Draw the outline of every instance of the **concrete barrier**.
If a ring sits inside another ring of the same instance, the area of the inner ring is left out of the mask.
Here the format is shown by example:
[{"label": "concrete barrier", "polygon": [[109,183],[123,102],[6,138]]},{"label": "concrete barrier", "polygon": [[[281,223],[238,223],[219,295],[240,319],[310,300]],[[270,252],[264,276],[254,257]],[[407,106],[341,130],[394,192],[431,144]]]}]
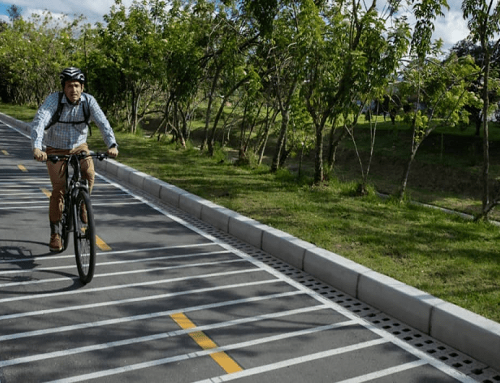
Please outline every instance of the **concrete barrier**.
[{"label": "concrete barrier", "polygon": [[[485,318],[379,273],[336,254],[299,239],[289,234],[268,226],[223,207],[113,160],[96,161],[96,169],[144,191],[153,197],[176,207],[243,241],[276,257],[328,284],[372,306],[495,369],[500,371],[500,324]],[[30,131],[29,125],[0,113],[0,119],[8,124],[26,132]]]},{"label": "concrete barrier", "polygon": [[262,249],[262,239],[263,233],[266,229],[268,227],[255,220],[236,213],[230,217],[229,229],[228,233],[233,236],[257,248]]}]

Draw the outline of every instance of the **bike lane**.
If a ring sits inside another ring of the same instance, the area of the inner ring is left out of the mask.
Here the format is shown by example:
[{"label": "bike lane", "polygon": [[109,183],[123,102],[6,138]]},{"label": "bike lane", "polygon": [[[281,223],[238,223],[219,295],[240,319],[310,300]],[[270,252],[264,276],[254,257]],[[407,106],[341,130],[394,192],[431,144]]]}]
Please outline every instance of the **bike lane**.
[{"label": "bike lane", "polygon": [[[94,280],[84,287],[79,283],[72,246],[59,255],[48,252],[48,193],[50,186],[45,166],[32,160],[29,139],[0,121],[0,382],[7,382],[129,382],[220,382],[234,380],[245,382],[365,382],[471,382],[476,380],[444,362],[458,353],[434,342],[432,352],[414,344],[433,342],[407,326],[391,322],[389,318],[269,256],[214,229],[171,207],[155,203],[102,176],[98,176],[92,197],[100,246]],[[404,341],[396,331],[418,341],[413,344]],[[385,330],[376,321],[387,321]]]}]

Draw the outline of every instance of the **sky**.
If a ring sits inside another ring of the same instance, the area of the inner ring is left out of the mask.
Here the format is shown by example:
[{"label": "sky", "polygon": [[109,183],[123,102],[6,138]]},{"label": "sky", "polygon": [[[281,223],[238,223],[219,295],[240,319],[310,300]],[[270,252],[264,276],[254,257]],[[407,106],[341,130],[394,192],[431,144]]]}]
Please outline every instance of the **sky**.
[{"label": "sky", "polygon": [[[7,10],[12,4],[22,8],[22,15],[27,18],[34,13],[38,13],[44,10],[48,10],[54,14],[78,15],[82,14],[86,17],[87,21],[93,24],[102,20],[103,15],[107,14],[115,0],[12,0],[7,2],[4,0],[0,0],[0,20],[8,21]],[[455,43],[466,38],[468,34],[468,30],[466,22],[462,16],[461,6],[462,2],[459,0],[447,0],[450,6],[450,10],[446,12],[445,17],[441,17],[436,20],[434,38],[441,38],[444,42],[444,49],[447,50],[452,47]],[[123,0],[123,5],[127,6],[131,4],[133,0]],[[407,20],[412,21],[411,14]],[[399,14],[405,14],[403,9]],[[384,4],[384,0],[378,2]]]}]

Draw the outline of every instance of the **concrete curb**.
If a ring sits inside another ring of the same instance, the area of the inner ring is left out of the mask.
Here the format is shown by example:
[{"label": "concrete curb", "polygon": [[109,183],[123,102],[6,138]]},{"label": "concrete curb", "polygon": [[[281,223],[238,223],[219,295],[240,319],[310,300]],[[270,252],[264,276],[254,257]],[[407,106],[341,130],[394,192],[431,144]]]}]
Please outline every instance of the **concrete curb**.
[{"label": "concrete curb", "polygon": [[[265,225],[178,188],[113,160],[96,161],[96,170],[106,173],[190,214],[235,237],[278,258],[332,286],[374,307],[491,367],[500,371],[500,324],[490,320],[360,265],[341,256],[299,239],[289,234]],[[0,113],[0,118],[18,129],[29,132],[31,126]]]}]

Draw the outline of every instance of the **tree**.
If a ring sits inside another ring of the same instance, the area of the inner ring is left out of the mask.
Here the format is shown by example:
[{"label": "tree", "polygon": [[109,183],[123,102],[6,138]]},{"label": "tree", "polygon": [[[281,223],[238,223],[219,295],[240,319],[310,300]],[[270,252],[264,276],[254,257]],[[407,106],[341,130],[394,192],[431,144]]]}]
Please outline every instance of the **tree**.
[{"label": "tree", "polygon": [[[260,82],[260,77],[258,72],[258,68],[255,68],[249,54],[249,50],[253,49],[258,40],[258,34],[252,29],[248,27],[247,21],[239,12],[234,6],[230,12],[223,14],[225,20],[224,35],[218,37],[218,49],[213,54],[213,62],[215,66],[214,74],[214,81],[211,88],[215,90],[216,80],[218,85],[217,88],[220,101],[219,107],[213,121],[212,126],[207,132],[207,146],[209,155],[213,155],[215,150],[215,141],[218,124],[221,119],[225,107],[229,104],[232,97],[246,84],[253,83],[253,85],[248,88],[253,90]],[[212,92],[211,97],[215,96]]]},{"label": "tree", "polygon": [[[434,43],[432,41],[432,34],[434,30],[434,25],[433,21],[439,16],[444,16],[443,8],[450,9],[446,0],[431,0],[419,2],[420,1],[411,0],[412,9],[417,21],[414,28],[411,42],[410,55],[414,56],[410,59],[411,65],[408,66],[405,71],[409,80],[405,81],[411,93],[406,97],[416,97],[416,105],[412,119],[412,141],[410,155],[404,170],[398,194],[399,200],[402,200],[406,191],[407,183],[411,166],[422,140],[426,138],[434,128],[428,125],[429,119],[425,116],[423,116],[419,106],[422,100],[422,82],[425,81],[424,76],[420,76],[420,72],[429,69],[430,73],[434,73],[433,69],[433,65],[429,66],[430,61],[427,60],[429,56],[440,53],[441,41]],[[394,11],[397,11],[398,6],[397,2],[394,2]]]},{"label": "tree", "polygon": [[198,94],[202,70],[200,63],[203,53],[203,35],[206,31],[205,27],[206,17],[210,17],[209,7],[205,7],[206,3],[201,0],[193,10],[188,6],[182,8],[180,4],[176,4],[161,17],[161,26],[165,45],[163,49],[162,72],[159,81],[161,89],[164,94],[162,120],[159,126],[158,131],[164,128],[165,133],[169,130],[172,134],[173,140],[179,142],[184,148],[189,137],[188,119],[193,105]]},{"label": "tree", "polygon": [[[303,67],[307,55],[306,50],[307,46],[311,44],[311,39],[316,35],[307,27],[309,17],[313,16],[315,11],[311,4],[295,1],[283,2],[283,9],[277,16],[271,33],[267,34],[259,48],[260,53],[265,61],[269,73],[263,78],[270,96],[274,100],[273,104],[277,106],[277,112],[281,113],[281,122],[271,167],[271,171],[275,172],[282,166],[288,154],[292,151],[293,147],[286,148],[287,137],[290,118],[290,114],[296,112],[292,110],[293,105],[300,107],[297,103],[293,103],[296,92],[304,78]],[[303,126],[296,126],[296,129],[303,129]]]},{"label": "tree", "polygon": [[[470,39],[466,39],[459,42],[452,47],[451,52],[456,53],[458,57],[470,56],[473,57],[477,65],[481,65],[484,60],[481,47],[477,44],[473,43]],[[469,119],[475,126],[475,135],[479,137],[480,135],[483,122],[483,105],[481,104],[475,103],[471,105],[465,105],[464,107],[470,115]],[[497,79],[500,68],[500,49],[494,50],[493,43],[489,42],[490,47],[492,51],[491,62],[491,69],[495,71]],[[477,94],[482,99],[483,96],[482,91],[482,79],[483,75],[481,71],[480,71],[476,80],[472,84],[470,90]],[[496,105],[500,100],[500,92],[496,89],[490,87],[489,92],[490,109],[496,107]]]},{"label": "tree", "polygon": [[[403,79],[398,87],[401,94],[410,102],[411,112],[406,117],[412,128],[410,155],[406,163],[398,193],[399,200],[403,199],[406,189],[411,166],[422,143],[435,129],[438,125],[445,124],[455,126],[462,121],[468,123],[468,114],[462,107],[467,104],[472,104],[476,98],[475,93],[470,91],[470,86],[476,77],[479,70],[470,56],[458,58],[455,54],[441,62],[437,59],[427,59],[422,61],[418,58],[408,64],[403,74]],[[436,118],[442,118],[438,122]]]},{"label": "tree", "polygon": [[354,129],[357,124],[358,118],[363,109],[358,107],[355,101],[359,101],[361,106],[366,106],[367,110],[366,114],[369,120],[370,140],[370,149],[368,159],[365,166],[360,156],[356,149],[362,177],[358,190],[361,195],[367,193],[367,183],[374,151],[377,126],[377,120],[373,121],[371,117],[374,111],[377,116],[379,111],[377,100],[382,99],[389,87],[389,82],[393,80],[395,72],[399,66],[402,57],[406,54],[409,44],[410,33],[409,28],[405,20],[394,20],[393,27],[386,28],[382,18],[369,10],[363,17],[363,32],[359,37],[360,42],[356,52],[364,58],[357,65],[362,66],[356,73],[354,86],[351,86],[354,90],[350,104],[351,108],[344,111],[343,122],[344,128],[349,134],[355,146]]},{"label": "tree", "polygon": [[307,7],[311,33],[314,37],[309,40],[305,48],[307,54],[304,69],[304,82],[301,88],[301,93],[304,98],[307,110],[311,118],[314,128],[315,156],[314,183],[318,184],[324,180],[323,153],[324,127],[328,120],[334,112],[340,113],[347,104],[348,92],[348,86],[342,80],[344,70],[350,71],[353,67],[343,64],[349,50],[344,47],[349,44],[349,24],[344,22],[340,7],[332,6],[328,11],[328,24],[320,16],[319,10],[312,1],[303,2]]},{"label": "tree", "polygon": [[0,34],[0,67],[3,73],[2,96],[8,98],[4,101],[10,101],[18,103],[39,105],[50,92],[60,89],[59,76],[61,69],[71,63],[75,66],[76,53],[79,49],[77,36],[80,32],[81,17],[71,21],[66,16],[55,18],[49,11],[39,15],[33,15],[27,20],[20,18],[13,21],[12,25]]},{"label": "tree", "polygon": [[21,19],[22,15],[22,8],[17,6],[13,4],[7,10],[8,15],[9,13],[9,19],[13,22],[17,20]]},{"label": "tree", "polygon": [[111,8],[110,13],[104,16],[107,26],[99,24],[96,48],[89,57],[92,72],[96,73],[93,83],[97,92],[105,99],[109,99],[107,104],[119,107],[121,100],[126,99],[125,110],[130,132],[135,133],[139,122],[147,112],[155,96],[154,87],[161,76],[162,64],[162,56],[165,46],[165,42],[155,23],[151,11],[157,9],[157,1],[134,1],[128,10],[122,5],[121,0],[116,0],[115,5]]},{"label": "tree", "polygon": [[0,20],[0,33],[4,32],[8,27],[8,23],[2,20]]},{"label": "tree", "polygon": [[468,25],[470,32],[470,39],[474,42],[479,42],[483,57],[481,70],[482,74],[483,128],[483,156],[482,179],[483,188],[482,199],[482,209],[481,214],[476,218],[487,220],[489,212],[499,203],[499,199],[497,198],[490,202],[489,181],[489,144],[488,117],[490,110],[490,102],[489,98],[490,84],[490,70],[492,54],[498,49],[500,43],[500,39],[491,45],[490,42],[500,30],[500,2],[493,0],[464,0],[462,4],[463,16],[468,21]]},{"label": "tree", "polygon": [[365,2],[356,0],[345,6],[329,3],[311,24],[317,36],[308,48],[305,68],[306,79],[302,89],[306,104],[315,128],[315,184],[320,182],[324,179],[323,160],[323,140],[326,123],[330,121],[335,129],[337,122],[343,121],[342,125],[352,125],[357,107],[357,101],[366,99],[366,95],[376,89],[383,88],[387,83],[387,79],[396,69],[401,58],[408,46],[408,26],[405,21],[397,22],[392,30],[386,30],[384,19],[376,12],[376,0],[364,7]]}]

